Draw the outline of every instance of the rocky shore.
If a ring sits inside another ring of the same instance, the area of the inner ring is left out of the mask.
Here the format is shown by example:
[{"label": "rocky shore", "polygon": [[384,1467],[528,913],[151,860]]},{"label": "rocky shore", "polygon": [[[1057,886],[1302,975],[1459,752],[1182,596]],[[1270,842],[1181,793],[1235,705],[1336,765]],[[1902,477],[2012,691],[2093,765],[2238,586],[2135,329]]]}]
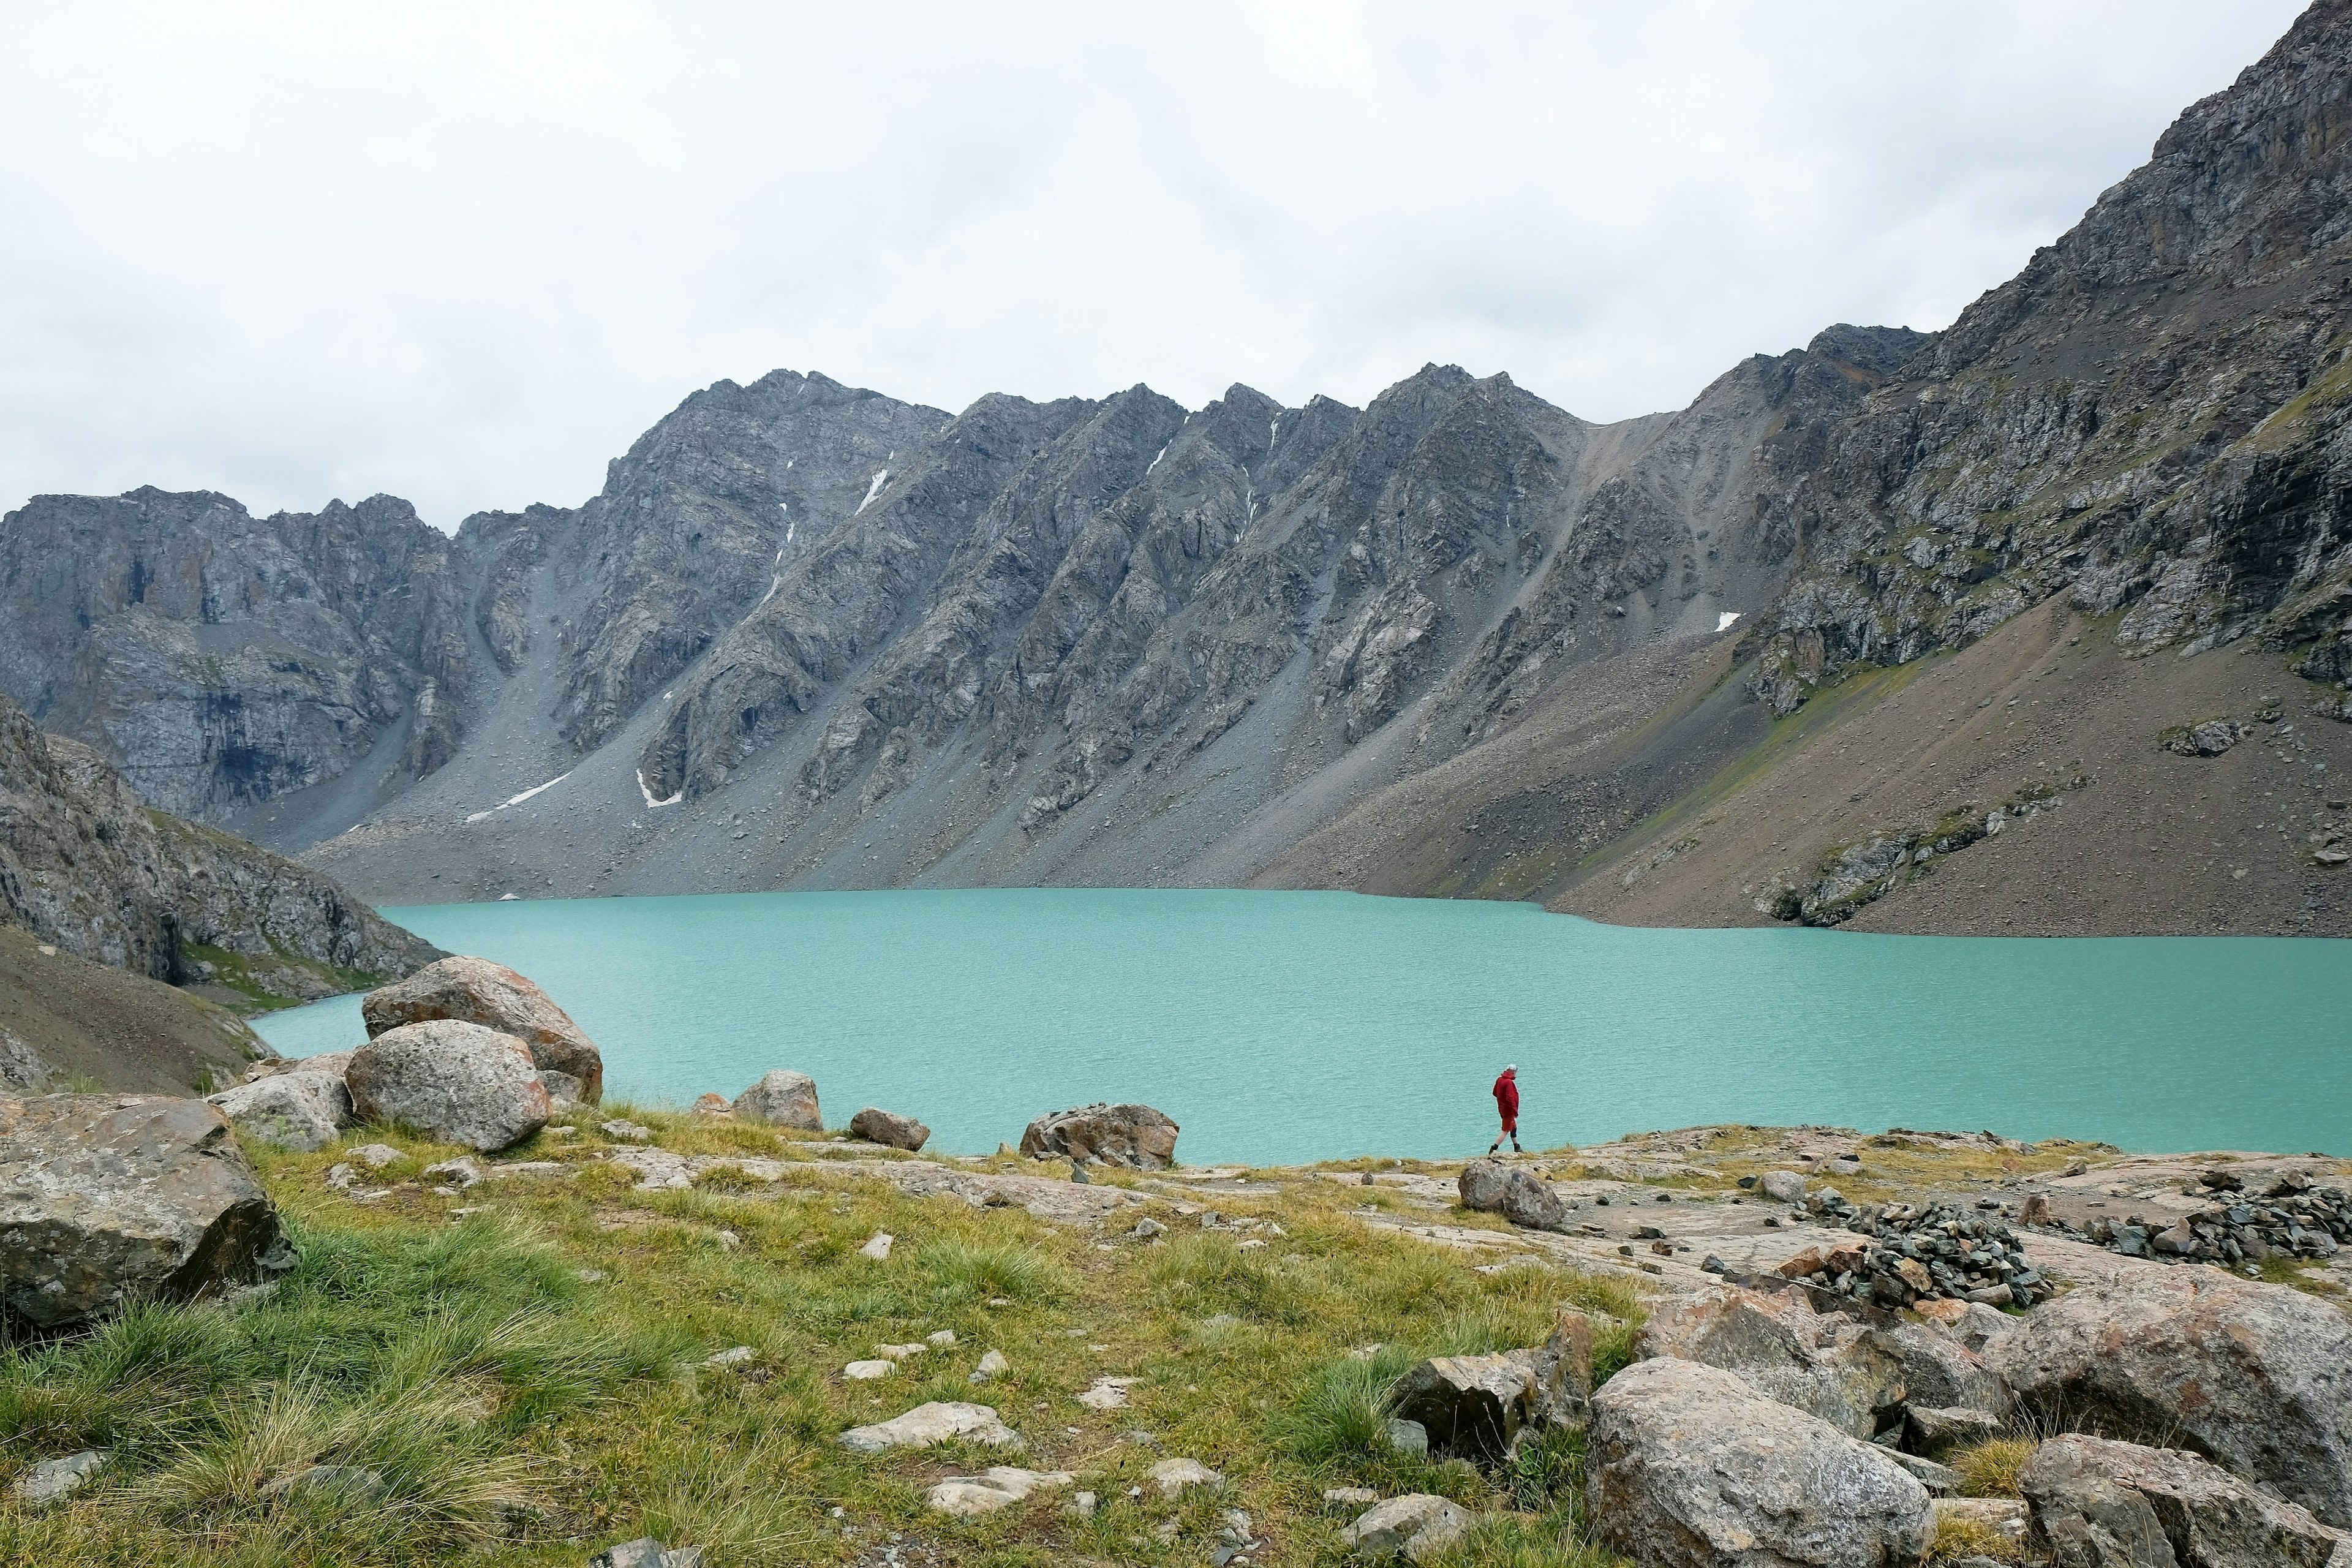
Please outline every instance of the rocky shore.
[{"label": "rocky shore", "polygon": [[[595,1043],[528,978],[478,959],[448,958],[370,996],[364,1044],[303,1061],[268,1064],[211,1100],[89,1094],[0,1100],[0,1406],[13,1410],[0,1539],[11,1561],[82,1561],[109,1541],[163,1561],[223,1538],[290,1560],[668,1564],[834,1561],[895,1568],[1025,1553],[1220,1567],[1332,1559],[1649,1564],[2352,1563],[2352,1275],[2338,1252],[2350,1164],[2315,1155],[2127,1155],[2102,1145],[1893,1130],[1706,1128],[1461,1165],[1380,1160],[1272,1170],[1182,1165],[1174,1122],[1139,1105],[1047,1110],[993,1156],[924,1155],[929,1129],[905,1109],[864,1107],[831,1133],[813,1079],[787,1068],[684,1111],[604,1105]],[[131,1414],[161,1371],[120,1359],[135,1331],[273,1347],[166,1417]],[[535,1358],[453,1345],[448,1290],[506,1300],[482,1332],[636,1347],[542,1386]],[[698,1506],[628,1468],[691,1465],[681,1443],[768,1476],[773,1497]],[[379,1314],[400,1375],[316,1315],[327,1299]],[[309,1425],[257,1450],[252,1423],[300,1385]],[[189,1466],[226,1446],[247,1456],[236,1480],[194,1482]],[[365,1373],[339,1382],[311,1363],[332,1344]],[[420,1458],[418,1419],[459,1458]]]}]

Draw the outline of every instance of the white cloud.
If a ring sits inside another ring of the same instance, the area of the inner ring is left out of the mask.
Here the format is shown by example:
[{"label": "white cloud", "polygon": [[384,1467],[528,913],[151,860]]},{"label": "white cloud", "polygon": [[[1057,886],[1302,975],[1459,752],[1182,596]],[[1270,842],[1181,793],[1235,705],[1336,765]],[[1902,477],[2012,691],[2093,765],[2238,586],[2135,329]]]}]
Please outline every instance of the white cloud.
[{"label": "white cloud", "polygon": [[36,491],[213,487],[265,510],[389,489],[447,527],[468,510],[593,494],[606,461],[695,385],[789,365],[954,410],[985,391],[1097,395],[1143,380],[1192,405],[1242,379],[1293,404],[1319,390],[1357,403],[1431,359],[1499,371],[1588,418],[1678,405],[1744,353],[1790,348],[1833,320],[1942,325],[2138,163],[2179,107],[2222,86],[2293,20],[2289,0],[2093,0],[1937,7],[1767,0],[1664,0],[1619,9],[1509,5],[1070,5],[0,6],[11,71],[0,129],[0,506]]}]

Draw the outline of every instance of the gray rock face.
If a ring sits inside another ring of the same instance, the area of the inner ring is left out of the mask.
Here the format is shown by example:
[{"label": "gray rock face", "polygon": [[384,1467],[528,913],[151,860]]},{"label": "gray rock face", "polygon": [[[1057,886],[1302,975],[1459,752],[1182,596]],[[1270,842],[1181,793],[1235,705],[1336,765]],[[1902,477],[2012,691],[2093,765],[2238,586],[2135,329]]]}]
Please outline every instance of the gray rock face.
[{"label": "gray rock face", "polygon": [[2352,1557],[2352,1538],[2323,1524],[2302,1507],[2277,1499],[2191,1454],[2080,1436],[2063,1436],[2042,1443],[2020,1475],[2020,1486],[2030,1506],[2033,1542],[2051,1553],[2060,1568],[2139,1568],[2152,1564],[2177,1564],[2179,1568],[2233,1568],[2258,1563],[2287,1568],[2320,1568]]},{"label": "gray rock face", "polygon": [[405,772],[428,773],[456,748],[471,679],[461,588],[448,537],[420,521],[406,502],[378,495],[352,508],[335,501],[319,513],[252,518],[236,501],[213,493],[173,494],[147,488],[116,498],[38,496],[0,521],[0,689],[24,704],[45,727],[95,746],[149,802],[203,819],[340,776],[406,717]]},{"label": "gray rock face", "polygon": [[745,1120],[805,1131],[819,1131],[824,1130],[814,1081],[806,1075],[786,1069],[771,1070],[734,1100],[731,1113]]},{"label": "gray rock face", "polygon": [[0,694],[0,918],[81,957],[176,984],[207,979],[196,945],[225,950],[255,982],[283,995],[310,999],[350,990],[349,973],[401,975],[438,955],[438,950],[384,921],[334,882],[316,872],[232,836],[149,810],[123,777],[86,745],[39,731],[12,700]]},{"label": "gray rock face", "polygon": [[1433,1451],[1489,1459],[1500,1456],[1536,1412],[1537,1379],[1531,1367],[1510,1355],[1437,1357],[1419,1363],[1400,1378],[1390,1398],[1394,1417],[1421,1425]]},{"label": "gray rock face", "polygon": [[1172,1163],[1180,1128],[1171,1119],[1146,1105],[1100,1103],[1045,1115],[1032,1121],[1024,1131],[1019,1152],[1032,1158],[1055,1157],[1143,1169],[1166,1169]]},{"label": "gray rock face", "polygon": [[484,1152],[495,1152],[530,1136],[548,1121],[551,1110],[548,1094],[532,1064],[529,1048],[515,1037],[471,1023],[442,1019],[409,1025],[383,1033],[355,1053],[346,1078],[357,1118],[407,1126],[438,1142],[459,1143]]},{"label": "gray rock face", "polygon": [[2215,1269],[2184,1268],[2071,1292],[2031,1312],[2018,1331],[1989,1347],[1989,1364],[2013,1387],[2021,1403],[2059,1429],[2086,1427],[2122,1438],[2189,1445],[2215,1462],[2301,1505],[2331,1527],[2352,1528],[2352,1319],[2329,1303],[2284,1288],[2232,1279]]},{"label": "gray rock face", "polygon": [[602,1100],[602,1055],[593,1042],[538,985],[510,968],[477,957],[459,955],[438,960],[400,981],[370,993],[362,1010],[371,1037],[408,1024],[445,1018],[474,1023],[523,1040],[538,1068],[561,1073],[574,1082],[579,1091],[568,1097],[591,1105]]},{"label": "gray rock face", "polygon": [[2229,89],[2190,106],[2162,136],[2151,162],[2107,191],[2078,225],[1906,363],[1830,436],[1797,516],[1808,542],[1807,564],[1767,618],[1757,689],[1780,710],[1859,658],[1892,664],[1968,641],[2040,600],[2061,593],[2092,614],[2126,611],[2115,635],[2126,648],[2210,646],[2258,628],[2293,649],[2304,673],[2332,681],[2352,673],[2343,622],[2352,597],[2352,524],[2341,498],[2352,479],[2336,456],[2352,404],[2331,373],[2345,312],[2337,280],[2349,239],[2341,214],[2352,187],[2352,154],[2333,133],[2352,14],[2332,3],[2311,5],[2281,41]]},{"label": "gray rock face", "polygon": [[313,1152],[332,1142],[353,1114],[351,1096],[341,1074],[310,1071],[296,1071],[275,1074],[209,1097],[207,1101],[226,1114],[240,1134],[305,1152]]},{"label": "gray rock face", "polygon": [[1758,1188],[1774,1201],[1793,1205],[1802,1205],[1808,1189],[1806,1180],[1796,1173],[1785,1171],[1769,1171],[1759,1176]]},{"label": "gray rock face", "polygon": [[867,1106],[852,1117],[848,1129],[853,1135],[869,1142],[910,1152],[919,1152],[928,1141],[931,1131],[927,1126],[915,1119]]},{"label": "gray rock face", "polygon": [[1665,1357],[1629,1366],[1594,1393],[1587,1445],[1588,1507],[1603,1543],[1649,1568],[1906,1568],[1923,1561],[1932,1536],[1933,1514],[1927,1490],[1883,1452],[1793,1408],[1766,1398],[1737,1375],[1715,1368]]},{"label": "gray rock face", "polygon": [[139,1294],[184,1300],[292,1265],[274,1209],[218,1110],[197,1100],[139,1096],[57,1095],[25,1100],[0,1100],[0,1304],[11,1317],[45,1331],[91,1322]]}]

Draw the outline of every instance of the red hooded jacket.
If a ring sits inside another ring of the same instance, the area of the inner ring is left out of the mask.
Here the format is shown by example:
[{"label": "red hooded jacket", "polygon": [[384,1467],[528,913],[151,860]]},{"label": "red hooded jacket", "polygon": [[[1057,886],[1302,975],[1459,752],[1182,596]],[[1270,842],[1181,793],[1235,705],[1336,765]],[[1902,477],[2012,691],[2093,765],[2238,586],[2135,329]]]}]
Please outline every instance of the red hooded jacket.
[{"label": "red hooded jacket", "polygon": [[1514,1128],[1519,1107],[1519,1096],[1514,1071],[1507,1070],[1494,1083],[1492,1091],[1504,1124],[1507,1129]]}]

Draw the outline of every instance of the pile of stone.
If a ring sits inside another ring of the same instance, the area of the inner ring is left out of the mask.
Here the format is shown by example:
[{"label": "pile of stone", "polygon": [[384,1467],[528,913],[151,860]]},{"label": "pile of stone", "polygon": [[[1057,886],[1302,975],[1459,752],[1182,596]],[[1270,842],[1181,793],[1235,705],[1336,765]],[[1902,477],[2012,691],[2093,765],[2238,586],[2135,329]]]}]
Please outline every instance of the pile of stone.
[{"label": "pile of stone", "polygon": [[2305,1173],[2290,1172],[2268,1184],[2259,1195],[2245,1192],[2239,1175],[2217,1170],[2201,1175],[2201,1190],[2213,1199],[2209,1206],[2182,1217],[2168,1226],[2152,1226],[2134,1214],[2119,1224],[2102,1217],[2086,1231],[2063,1228],[2126,1256],[2168,1262],[2197,1261],[2250,1268],[2271,1258],[2327,1258],[2335,1256],[2343,1243],[2352,1243],[2352,1197],[2338,1188],[2318,1188]]},{"label": "pile of stone", "polygon": [[[1866,1238],[1851,1244],[1809,1247],[1780,1265],[1778,1274],[1814,1289],[1890,1310],[1937,1300],[2023,1308],[2048,1300],[2055,1288],[2030,1263],[2014,1231],[1994,1215],[1946,1202],[1855,1206],[1843,1203],[1832,1189],[1825,1189],[1808,1199],[1820,1215],[1844,1220],[1846,1229]],[[1724,1272],[1719,1259],[1708,1258],[1708,1272]]]}]

